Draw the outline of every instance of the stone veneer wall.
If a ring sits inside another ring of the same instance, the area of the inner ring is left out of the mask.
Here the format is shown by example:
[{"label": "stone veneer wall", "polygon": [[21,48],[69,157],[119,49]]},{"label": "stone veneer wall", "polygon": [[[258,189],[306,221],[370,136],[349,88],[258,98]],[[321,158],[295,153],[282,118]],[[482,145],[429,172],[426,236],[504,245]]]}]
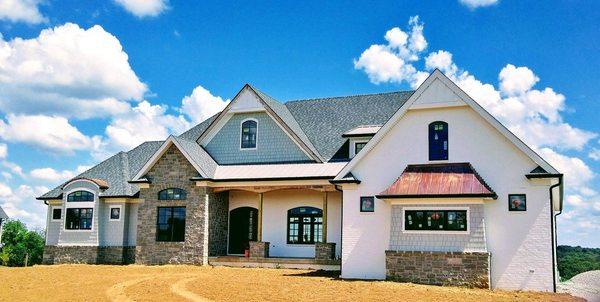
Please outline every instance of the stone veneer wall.
[{"label": "stone veneer wall", "polygon": [[221,192],[223,193],[209,194],[209,256],[218,256],[227,255],[228,236],[229,196],[229,192]]},{"label": "stone veneer wall", "polygon": [[416,252],[386,251],[386,275],[387,279],[396,281],[435,285],[445,285],[462,286],[484,288],[489,288],[490,284],[489,277],[489,262],[490,254],[485,252]]},{"label": "stone veneer wall", "polygon": [[[208,253],[206,245],[208,241],[205,237],[207,198],[207,188],[198,187],[189,179],[198,175],[196,170],[173,144],[145,176],[151,180],[150,188],[140,188],[140,197],[143,201],[138,207],[138,216],[136,258],[135,263],[140,264],[166,264],[170,263],[203,264],[207,262]],[[185,240],[181,242],[156,242],[156,231],[157,208],[164,206],[186,206],[186,213]],[[158,200],[158,192],[168,188],[180,188],[187,191],[187,200]]]},{"label": "stone veneer wall", "polygon": [[45,246],[43,257],[43,264],[71,264],[75,263],[82,264],[129,264],[134,262],[134,255],[135,247],[105,246],[101,247],[95,246]]}]

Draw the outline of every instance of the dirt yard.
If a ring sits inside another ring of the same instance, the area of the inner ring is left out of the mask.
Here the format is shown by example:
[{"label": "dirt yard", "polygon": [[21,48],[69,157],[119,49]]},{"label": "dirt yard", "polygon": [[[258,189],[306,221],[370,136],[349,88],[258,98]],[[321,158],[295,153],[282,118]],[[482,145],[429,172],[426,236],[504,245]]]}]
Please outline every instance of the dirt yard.
[{"label": "dirt yard", "polygon": [[494,291],[448,287],[429,286],[379,281],[350,281],[340,280],[331,275],[299,270],[182,266],[103,266],[81,265],[58,265],[56,266],[38,266],[27,268],[12,268],[0,267],[0,301],[256,301],[407,301],[582,301],[565,294]]}]

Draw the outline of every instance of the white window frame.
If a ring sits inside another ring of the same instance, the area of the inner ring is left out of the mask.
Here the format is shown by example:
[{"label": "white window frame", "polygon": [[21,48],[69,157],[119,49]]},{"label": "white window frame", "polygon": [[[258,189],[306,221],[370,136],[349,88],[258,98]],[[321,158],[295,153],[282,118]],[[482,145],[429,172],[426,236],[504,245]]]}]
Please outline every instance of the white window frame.
[{"label": "white window frame", "polygon": [[[63,225],[63,231],[68,232],[95,232],[95,222],[97,215],[98,217],[97,209],[96,205],[98,200],[98,193],[92,190],[85,188],[77,187],[65,193],[64,201],[65,207],[64,206]],[[91,229],[87,230],[77,229],[66,229],[66,224],[67,208],[93,208],[92,215]],[[78,191],[86,191],[92,193],[94,197],[94,201],[82,202],[68,202],[68,196],[72,193]]]},{"label": "white window frame", "polygon": [[349,148],[350,148],[349,152],[350,158],[352,158],[357,155],[355,145],[358,143],[368,143],[370,139],[371,138],[353,138],[355,139],[350,139],[350,144]]},{"label": "white window frame", "polygon": [[[239,147],[241,151],[257,150],[258,146],[259,132],[259,123],[257,119],[253,118],[246,118],[240,122],[239,131]],[[256,138],[255,147],[253,148],[243,148],[242,145],[242,133],[243,129],[242,126],[245,121],[254,121],[256,124]]]},{"label": "white window frame", "polygon": [[[50,209],[51,209],[50,214],[50,220],[53,222],[58,222],[62,220],[63,218],[64,213],[63,208],[62,206],[51,206]],[[61,217],[58,219],[54,219],[54,218],[53,214],[55,209],[60,209],[61,211]]]},{"label": "white window frame", "polygon": [[[120,221],[122,217],[123,213],[122,205],[110,205],[109,208],[108,215],[109,221]],[[119,208],[119,217],[118,219],[114,219],[111,217],[112,209],[114,209],[115,208]]]},{"label": "white window frame", "polygon": [[[416,206],[412,206],[410,207],[403,207],[401,217],[402,229],[402,233],[409,234],[430,234],[445,235],[449,234],[460,235],[470,235],[470,227],[471,223],[470,218],[470,207],[444,207],[428,206],[424,207]],[[467,226],[466,231],[447,231],[443,230],[439,231],[425,230],[405,230],[405,220],[406,214],[404,213],[408,210],[409,211],[438,211],[436,210],[445,211],[451,211],[455,210],[457,211],[466,210],[466,218]]]}]

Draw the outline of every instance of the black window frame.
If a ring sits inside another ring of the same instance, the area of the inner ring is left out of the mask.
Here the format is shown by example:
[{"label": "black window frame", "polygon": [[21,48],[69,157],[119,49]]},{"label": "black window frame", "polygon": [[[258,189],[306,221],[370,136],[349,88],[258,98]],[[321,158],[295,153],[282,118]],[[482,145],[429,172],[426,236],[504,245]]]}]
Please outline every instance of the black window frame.
[{"label": "black window frame", "polygon": [[[93,226],[93,216],[94,208],[67,208],[65,216],[65,230],[92,230]],[[86,217],[81,218],[84,213]],[[85,213],[82,212],[85,211]]]},{"label": "black window frame", "polygon": [[[367,213],[371,213],[375,212],[375,197],[373,196],[361,196],[360,199],[360,203],[359,208],[360,206],[360,212]],[[367,201],[371,201],[373,206],[372,205],[372,210],[370,210],[364,209],[363,204]]]},{"label": "black window frame", "polygon": [[177,188],[173,187],[175,188],[170,188],[164,189],[158,192],[158,200],[186,200],[187,198],[187,194],[186,190],[179,188]]},{"label": "black window frame", "polygon": [[[245,120],[241,123],[240,130],[240,149],[256,149],[257,147],[258,125],[258,121],[251,119],[247,119],[249,120]],[[249,133],[247,139],[244,135],[246,128]],[[251,131],[254,130],[254,133]]]},{"label": "black window frame", "polygon": [[[121,216],[121,207],[110,207],[109,210],[109,219],[112,220],[120,220]],[[116,218],[112,215],[114,214],[113,210],[118,210],[117,212],[117,216]]]},{"label": "black window frame", "polygon": [[[509,194],[508,197],[508,210],[512,212],[526,212],[527,210],[527,205],[526,194]],[[515,208],[512,207],[511,200],[512,197],[522,197],[522,199],[524,203],[523,209]]]},{"label": "black window frame", "polygon": [[[356,155],[361,151],[362,151],[363,148],[364,150],[364,145],[365,147],[368,142],[364,141],[360,141],[358,142],[354,142],[354,155]],[[359,151],[357,148],[357,145],[362,145],[362,146]]]},{"label": "black window frame", "polygon": [[[449,160],[449,130],[448,123],[443,121],[434,121],[429,124],[428,131],[429,161],[445,160]],[[439,139],[444,139],[444,136],[446,140],[442,142],[441,147],[437,141]],[[443,136],[440,138],[436,138],[436,135]]]},{"label": "black window frame", "polygon": [[[185,206],[169,206],[167,207],[157,207],[156,234],[156,242],[185,242],[186,213],[187,211]],[[183,210],[182,224],[175,226],[175,220],[173,220],[177,210]],[[167,211],[168,209],[171,213],[164,213],[165,217],[167,217],[167,222],[161,222],[161,210]],[[161,231],[161,226],[165,226],[168,228]]]},{"label": "black window frame", "polygon": [[[311,245],[323,241],[323,213],[322,209],[308,206],[302,206],[288,210],[287,221],[287,235],[286,240],[287,244],[302,245]],[[306,227],[307,226],[310,233],[308,238],[304,239]],[[293,231],[297,232],[292,233]]]},{"label": "black window frame", "polygon": [[94,202],[95,198],[94,193],[84,190],[79,190],[69,193],[67,196],[67,202]]},{"label": "black window frame", "polygon": [[[442,233],[447,232],[469,232],[469,214],[467,209],[412,209],[410,210],[404,210],[403,219],[404,231],[417,232],[438,232]],[[437,223],[432,222],[431,225],[424,223],[429,220],[426,218],[435,214],[440,215],[441,221],[436,221]],[[462,216],[464,223],[464,227],[453,227],[455,226],[459,226],[459,215]],[[418,226],[419,222],[422,222],[423,227],[419,228]],[[454,215],[454,219],[450,219],[450,215]]]},{"label": "black window frame", "polygon": [[[52,220],[58,220],[62,219],[62,208],[58,208],[58,207],[56,208],[52,208]],[[58,219],[56,216],[57,210],[58,212]]]}]

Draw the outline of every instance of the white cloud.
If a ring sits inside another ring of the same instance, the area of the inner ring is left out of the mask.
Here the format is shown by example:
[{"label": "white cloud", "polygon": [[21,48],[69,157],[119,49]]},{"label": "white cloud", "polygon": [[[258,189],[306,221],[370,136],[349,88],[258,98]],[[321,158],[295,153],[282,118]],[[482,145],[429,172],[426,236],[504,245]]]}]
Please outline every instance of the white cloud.
[{"label": "white cloud", "polygon": [[43,30],[37,38],[29,39],[16,38],[7,42],[0,37],[0,88],[3,92],[0,98],[0,110],[6,113],[25,114],[49,114],[80,118],[107,116],[125,112],[129,109],[128,100],[141,101],[148,87],[140,81],[129,65],[128,58],[117,38],[97,25],[86,30],[71,22],[60,26]]},{"label": "white cloud", "polygon": [[499,0],[459,0],[460,3],[466,6],[471,9],[475,9],[481,7],[485,7],[497,4]]},{"label": "white cloud", "polygon": [[22,167],[17,164],[5,160],[1,160],[3,161],[0,161],[0,165],[10,170],[12,174],[18,175],[18,176],[22,177],[26,176],[24,175]]},{"label": "white cloud", "polygon": [[41,0],[0,0],[0,20],[7,20],[13,22],[23,22],[31,24],[37,24],[48,21],[46,17],[41,14],[38,7],[43,1]]},{"label": "white cloud", "polygon": [[[6,184],[0,183],[0,205],[11,219],[19,219],[31,227],[38,229],[42,229],[45,225],[45,211],[46,209],[42,202],[35,200],[35,197],[39,196],[49,190],[49,188],[42,186],[19,185],[16,189],[11,189]],[[8,187],[10,194],[8,195],[3,195],[2,191],[4,190],[4,194],[8,192],[6,189]]]},{"label": "white cloud", "polygon": [[110,124],[106,129],[106,134],[113,148],[117,150],[130,149],[146,141],[157,140],[164,140],[170,134],[182,132],[190,127],[189,122],[181,115],[177,116],[166,114],[167,106],[163,105],[152,105],[145,100],[126,114],[119,116],[112,120]]},{"label": "white cloud", "polygon": [[423,23],[420,22],[418,16],[410,17],[409,24],[410,29],[408,34],[397,27],[393,28],[386,32],[384,37],[388,45],[373,44],[361,54],[359,58],[354,60],[354,69],[363,70],[368,76],[371,82],[377,84],[387,82],[391,82],[400,83],[405,81],[410,83],[417,82],[423,78],[423,74],[418,74],[416,68],[410,63],[419,59],[419,54],[427,48],[427,42],[423,34]]},{"label": "white cloud", "polygon": [[145,17],[150,17],[157,16],[168,8],[168,0],[113,0],[118,4],[134,15],[140,18]]},{"label": "white cloud", "polygon": [[19,143],[23,143],[43,149],[59,153],[65,153],[69,154],[77,150],[84,150],[91,149],[99,142],[99,137],[90,137],[83,134],[75,127],[70,124],[66,118],[53,116],[35,115],[17,115],[9,114],[7,117],[7,122],[0,120],[0,136],[3,140]]},{"label": "white cloud", "polygon": [[504,93],[509,96],[519,95],[524,93],[530,90],[539,80],[539,79],[529,68],[525,67],[516,67],[512,64],[508,64],[503,68],[499,74],[500,86],[500,91]]},{"label": "white cloud", "polygon": [[0,159],[5,159],[8,155],[8,149],[6,144],[0,143]]},{"label": "white cloud", "polygon": [[13,193],[11,188],[5,184],[4,183],[0,183],[0,198],[10,197]]},{"label": "white cloud", "polygon": [[191,119],[193,123],[199,123],[224,109],[231,100],[224,101],[221,97],[212,95],[208,90],[201,86],[197,86],[190,96],[185,96],[182,100],[181,112],[187,115]]},{"label": "white cloud", "polygon": [[590,158],[597,161],[600,161],[600,149],[594,148],[589,152],[588,157]]},{"label": "white cloud", "polygon": [[92,167],[88,166],[79,165],[74,171],[68,170],[59,171],[49,167],[45,168],[40,168],[32,170],[29,174],[32,178],[52,183],[56,184],[67,180],[72,178],[85,171]]},{"label": "white cloud", "polygon": [[589,187],[592,179],[594,178],[595,174],[587,164],[580,159],[575,157],[570,157],[556,152],[549,148],[543,148],[538,150],[539,154],[558,170],[565,175],[565,182],[564,186],[570,190],[586,195],[591,195],[596,193]]}]

